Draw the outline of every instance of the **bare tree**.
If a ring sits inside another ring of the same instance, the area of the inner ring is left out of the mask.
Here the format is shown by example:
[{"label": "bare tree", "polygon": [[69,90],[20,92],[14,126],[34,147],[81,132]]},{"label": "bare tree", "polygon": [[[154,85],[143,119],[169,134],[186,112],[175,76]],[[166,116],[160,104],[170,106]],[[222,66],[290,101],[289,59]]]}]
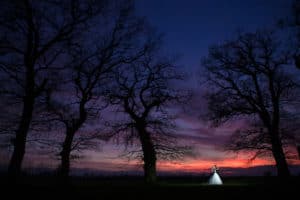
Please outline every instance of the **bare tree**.
[{"label": "bare tree", "polygon": [[120,119],[112,125],[115,132],[122,136],[127,144],[138,142],[141,149],[134,152],[129,152],[134,155],[142,153],[145,181],[148,183],[154,183],[156,180],[156,162],[159,155],[166,159],[170,159],[179,157],[186,153],[187,148],[176,146],[176,137],[171,133],[175,126],[172,122],[172,115],[171,106],[175,104],[187,100],[188,93],[173,86],[182,80],[182,76],[176,71],[176,68],[170,60],[159,56],[160,52],[155,41],[151,46],[150,50],[142,57],[135,62],[127,65],[123,65],[115,71],[115,75],[113,78],[111,87],[106,92],[107,98],[112,105],[117,108],[117,113],[123,113],[126,115],[118,115]]},{"label": "bare tree", "polygon": [[[291,6],[290,14],[287,16],[282,16],[278,22],[279,27],[282,31],[287,31],[283,34],[291,36],[290,37],[285,39],[286,40],[290,40],[290,45],[292,50],[294,65],[292,66],[298,67],[296,68],[300,69],[300,1],[298,0],[294,0],[291,2],[286,2],[288,3],[292,3]],[[296,136],[295,141],[297,148],[298,154],[300,155],[300,138]],[[300,160],[300,156],[299,157]]]},{"label": "bare tree", "polygon": [[[297,30],[293,30],[295,31],[296,45],[294,56],[294,62],[296,67],[300,69],[300,1],[298,0],[294,0],[292,6],[292,20],[287,20],[289,21],[285,24],[288,24],[290,28],[291,27]],[[300,160],[300,138],[299,137],[297,142],[296,140],[297,149],[299,158]]]},{"label": "bare tree", "polygon": [[300,53],[299,49],[300,45],[300,1],[298,0],[294,0],[292,3],[291,11],[291,15],[286,17],[286,18],[281,19],[279,24],[281,28],[282,27],[290,29],[293,29],[294,37],[295,48],[294,51],[294,62],[296,67],[299,68],[300,68]]},{"label": "bare tree", "polygon": [[292,108],[297,101],[299,93],[295,75],[286,66],[292,64],[292,56],[289,52],[284,50],[276,38],[276,35],[267,31],[261,32],[241,34],[237,39],[221,45],[215,46],[210,49],[209,54],[203,61],[203,65],[207,73],[207,79],[210,84],[210,92],[208,92],[209,110],[209,118],[218,125],[232,119],[245,118],[249,120],[251,124],[243,130],[238,131],[234,136],[233,142],[231,145],[232,150],[264,150],[271,151],[275,160],[278,173],[278,176],[286,177],[290,175],[283,147],[291,132],[286,129],[285,122],[291,120],[289,117],[294,114]]},{"label": "bare tree", "polygon": [[[92,131],[92,134],[83,134],[76,140],[75,136],[79,135],[89,123],[96,120],[100,122],[100,111],[107,106],[101,99],[102,95],[102,91],[107,85],[110,76],[114,68],[123,63],[131,63],[143,55],[148,49],[146,42],[142,37],[146,25],[143,19],[134,15],[133,2],[125,4],[118,4],[109,6],[109,11],[102,15],[102,20],[98,20],[96,24],[106,21],[106,29],[98,32],[99,26],[94,27],[95,35],[91,45],[89,41],[90,33],[83,38],[84,44],[77,44],[76,49],[72,48],[70,53],[71,61],[65,68],[65,77],[62,77],[63,81],[49,102],[49,109],[56,117],[50,119],[61,123],[65,132],[65,136],[60,154],[61,160],[61,164],[59,170],[59,174],[65,177],[69,176],[71,152],[80,148],[88,141],[99,139],[107,140],[110,135],[96,130]],[[68,93],[67,97],[63,97],[65,93]]]},{"label": "bare tree", "polygon": [[300,68],[300,1],[298,0],[294,0],[291,2],[286,2],[288,3],[292,3],[290,12],[291,11],[289,16],[282,16],[282,18],[280,19],[278,24],[280,28],[291,31],[289,32],[291,33],[286,32],[286,34],[288,34],[292,33],[293,37],[292,41],[294,50],[293,52],[294,56],[294,63],[297,68]]},{"label": "bare tree", "polygon": [[16,97],[21,108],[20,116],[16,126],[15,137],[13,141],[14,150],[9,165],[9,174],[19,176],[21,169],[22,161],[25,153],[26,139],[31,126],[31,123],[38,99],[42,96],[48,84],[50,77],[50,72],[60,66],[59,63],[63,61],[64,47],[73,43],[73,36],[81,33],[85,23],[100,13],[104,1],[100,1],[96,2],[91,0],[85,1],[73,1],[69,0],[65,1],[41,1],[33,0],[11,1],[5,0],[0,3],[1,12],[0,23],[0,50],[1,54],[0,61],[0,66],[1,74],[7,78],[11,84],[1,90],[2,94]]},{"label": "bare tree", "polygon": [[48,111],[51,112],[45,114],[44,118],[49,120],[52,124],[56,125],[57,129],[62,129],[64,132],[64,139],[61,147],[61,151],[59,155],[61,159],[61,164],[59,168],[59,175],[66,177],[69,175],[70,167],[71,152],[75,150],[79,150],[84,143],[88,140],[99,139],[106,139],[104,135],[95,130],[94,130],[89,133],[82,134],[85,135],[75,140],[75,134],[81,131],[87,123],[96,119],[99,115],[100,110],[104,107],[99,100],[101,99],[97,96],[97,89],[96,85],[99,81],[100,77],[102,74],[101,69],[98,70],[93,64],[93,68],[87,67],[89,62],[86,60],[78,64],[80,65],[71,64],[73,68],[67,70],[69,80],[63,82],[64,85],[58,88],[50,94],[48,104]]}]

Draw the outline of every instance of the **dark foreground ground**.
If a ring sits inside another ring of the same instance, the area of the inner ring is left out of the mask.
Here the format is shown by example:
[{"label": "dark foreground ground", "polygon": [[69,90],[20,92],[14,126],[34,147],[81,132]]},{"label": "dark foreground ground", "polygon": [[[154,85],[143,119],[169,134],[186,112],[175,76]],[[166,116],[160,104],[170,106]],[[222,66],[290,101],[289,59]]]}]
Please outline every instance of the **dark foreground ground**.
[{"label": "dark foreground ground", "polygon": [[160,178],[159,182],[155,185],[146,185],[140,177],[99,177],[95,178],[89,177],[73,178],[67,182],[62,181],[52,177],[46,176],[25,177],[16,183],[5,177],[0,177],[0,199],[50,199],[54,200],[63,199],[94,199],[170,199],[183,199],[181,200],[197,199],[278,199],[276,198],[286,199],[290,198],[295,199],[300,199],[300,177],[293,177],[287,180],[282,180],[275,177],[239,177],[223,178],[224,185],[220,186],[211,186],[206,184],[208,178],[198,177],[166,177]]}]

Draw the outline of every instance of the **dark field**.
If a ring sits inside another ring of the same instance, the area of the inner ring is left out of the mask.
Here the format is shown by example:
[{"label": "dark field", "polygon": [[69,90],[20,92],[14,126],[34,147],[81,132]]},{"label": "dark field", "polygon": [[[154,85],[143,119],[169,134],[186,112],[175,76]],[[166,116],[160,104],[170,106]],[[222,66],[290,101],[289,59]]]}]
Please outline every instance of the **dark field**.
[{"label": "dark field", "polygon": [[201,199],[205,198],[210,199],[260,199],[264,198],[269,199],[280,197],[298,199],[300,195],[300,177],[294,177],[287,180],[281,180],[275,177],[241,177],[223,178],[224,185],[220,186],[211,186],[206,184],[207,178],[199,177],[162,177],[156,185],[146,185],[140,177],[104,177],[90,178],[74,177],[68,181],[63,181],[50,177],[26,177],[16,183],[13,183],[3,176],[1,179],[1,197],[8,197],[3,199],[33,199],[159,199],[163,198],[170,199]]}]

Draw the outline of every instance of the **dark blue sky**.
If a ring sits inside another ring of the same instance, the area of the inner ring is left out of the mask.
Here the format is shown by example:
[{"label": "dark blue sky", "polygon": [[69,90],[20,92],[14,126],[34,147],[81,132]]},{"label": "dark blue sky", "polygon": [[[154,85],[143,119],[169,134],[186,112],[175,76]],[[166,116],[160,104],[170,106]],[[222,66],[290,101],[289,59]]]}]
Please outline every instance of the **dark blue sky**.
[{"label": "dark blue sky", "polygon": [[[165,34],[165,42],[167,50],[173,53],[179,53],[182,57],[180,62],[184,65],[187,70],[194,74],[195,69],[200,66],[200,59],[207,54],[208,47],[213,44],[219,43],[225,40],[233,37],[237,30],[249,31],[253,31],[259,28],[275,25],[278,18],[290,15],[291,9],[291,4],[292,0],[210,0],[206,1],[202,0],[137,0],[136,6],[138,14],[146,16],[152,25],[156,27],[158,31]],[[190,77],[193,79],[196,77]]]}]

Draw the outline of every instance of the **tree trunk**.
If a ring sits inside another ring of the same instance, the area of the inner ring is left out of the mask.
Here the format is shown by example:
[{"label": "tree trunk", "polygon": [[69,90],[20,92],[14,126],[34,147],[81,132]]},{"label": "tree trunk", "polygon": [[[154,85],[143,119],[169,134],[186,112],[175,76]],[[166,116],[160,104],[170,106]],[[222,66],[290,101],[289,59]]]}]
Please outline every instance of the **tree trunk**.
[{"label": "tree trunk", "polygon": [[14,143],[14,148],[12,156],[9,164],[8,171],[9,175],[12,176],[17,177],[19,176],[21,172],[22,162],[24,157],[26,144],[26,140],[27,134],[29,130],[30,124],[32,119],[32,115],[34,107],[34,99],[33,95],[29,95],[24,98],[24,101],[23,110],[20,123],[18,128],[16,132],[16,137]]},{"label": "tree trunk", "polygon": [[61,155],[61,165],[59,169],[59,175],[62,177],[67,177],[69,176],[70,168],[70,156],[72,148],[73,139],[75,134],[86,120],[87,116],[87,114],[85,108],[86,107],[84,107],[87,101],[85,98],[83,98],[80,103],[80,110],[79,108],[80,115],[78,119],[73,119],[73,121],[71,125],[67,125],[66,128],[66,136],[63,144],[63,148],[60,155]]},{"label": "tree trunk", "polygon": [[156,157],[154,152],[150,153],[148,154],[150,155],[146,155],[146,153],[144,153],[144,175],[146,183],[155,183],[157,178],[156,175]]},{"label": "tree trunk", "polygon": [[26,50],[24,56],[24,66],[26,71],[25,78],[26,82],[25,90],[25,94],[23,100],[23,109],[20,122],[18,128],[16,132],[16,137],[14,143],[14,150],[9,164],[8,171],[9,175],[16,177],[20,175],[21,171],[22,163],[24,157],[26,144],[26,140],[27,136],[30,126],[34,107],[35,99],[35,75],[34,68],[36,48],[35,49],[33,41],[34,39],[34,28],[32,12],[31,6],[29,1],[24,1],[26,9],[26,17],[28,28],[26,43]]},{"label": "tree trunk", "polygon": [[60,154],[61,158],[61,164],[59,168],[59,175],[62,177],[67,177],[69,176],[70,168],[70,157],[72,145],[73,140],[74,136],[74,132],[69,130],[66,131],[66,136],[63,144],[63,148]]},{"label": "tree trunk", "polygon": [[140,139],[142,146],[143,153],[144,169],[144,176],[146,183],[150,183],[151,184],[156,182],[156,152],[153,144],[149,135],[145,130],[146,129],[143,129],[139,131]]},{"label": "tree trunk", "polygon": [[290,172],[289,171],[288,166],[283,149],[282,144],[278,135],[279,134],[272,134],[271,138],[272,146],[272,151],[276,164],[277,169],[277,173],[279,177],[288,177],[290,176]]}]

